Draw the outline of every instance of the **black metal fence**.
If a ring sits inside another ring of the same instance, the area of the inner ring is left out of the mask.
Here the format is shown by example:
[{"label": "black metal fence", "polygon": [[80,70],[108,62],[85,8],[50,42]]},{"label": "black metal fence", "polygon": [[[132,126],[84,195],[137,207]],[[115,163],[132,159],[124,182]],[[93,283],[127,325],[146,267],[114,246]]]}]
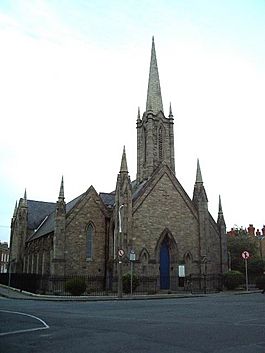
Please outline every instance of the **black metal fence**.
[{"label": "black metal fence", "polygon": [[[0,283],[22,290],[34,293],[56,295],[72,295],[67,289],[67,284],[70,280],[79,279],[85,283],[85,290],[82,295],[99,296],[110,295],[117,296],[118,278],[114,276],[109,277],[103,276],[86,276],[82,275],[78,276],[57,276],[17,273],[13,273],[10,275],[6,273],[4,274],[0,274]],[[163,293],[187,292],[192,293],[207,293],[221,291],[223,288],[223,279],[222,275],[215,274],[217,275],[191,275],[184,278],[170,277],[168,281],[169,284],[169,288],[163,290]],[[138,277],[138,282],[136,287],[133,291],[134,295],[144,294],[148,295],[158,293],[162,290],[160,288],[161,278],[157,276],[146,276],[144,277]],[[124,294],[130,294],[130,290],[126,291],[124,286]]]},{"label": "black metal fence", "polygon": [[220,274],[209,274],[207,275],[191,275],[185,278],[185,289],[186,291],[190,291],[192,293],[210,293],[222,291],[224,286],[223,283],[223,276]]}]

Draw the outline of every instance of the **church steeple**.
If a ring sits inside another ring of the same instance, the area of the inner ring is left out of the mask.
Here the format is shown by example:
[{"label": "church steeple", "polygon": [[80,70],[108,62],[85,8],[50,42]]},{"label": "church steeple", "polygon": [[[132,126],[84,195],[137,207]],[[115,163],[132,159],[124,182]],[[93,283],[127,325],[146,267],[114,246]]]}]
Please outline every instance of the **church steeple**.
[{"label": "church steeple", "polygon": [[16,201],[14,210],[13,217],[15,217],[17,213],[17,201]]},{"label": "church steeple", "polygon": [[140,122],[141,121],[140,112],[140,107],[138,107],[137,118],[137,122]]},{"label": "church steeple", "polygon": [[196,179],[196,183],[203,183],[201,171],[200,166],[199,159],[197,159],[197,164]]},{"label": "church steeple", "polygon": [[155,46],[154,37],[152,37],[152,42],[151,57],[149,75],[148,88],[146,106],[146,111],[152,110],[154,114],[156,114],[160,111],[164,112],[163,111],[163,107],[161,91],[160,84],[158,69],[157,62]]},{"label": "church steeple", "polygon": [[221,197],[219,194],[219,212],[217,213],[222,214],[223,214],[222,206],[221,201]]},{"label": "church steeple", "polygon": [[196,178],[194,188],[193,197],[193,201],[198,208],[198,206],[200,203],[204,203],[206,206],[208,202],[208,200],[207,195],[204,187],[203,182],[200,165],[199,160],[200,159],[197,159],[197,163]]},{"label": "church steeple", "polygon": [[128,173],[127,161],[126,156],[125,145],[123,148],[122,161],[121,159],[120,173],[124,172]]},{"label": "church steeple", "polygon": [[27,207],[27,194],[26,189],[25,187],[24,196],[25,197],[23,197],[21,205],[24,207]]},{"label": "church steeple", "polygon": [[172,108],[171,103],[170,101],[169,112],[169,118],[173,118]]},{"label": "church steeple", "polygon": [[60,200],[64,201],[64,184],[63,175],[62,177],[60,187],[59,195],[58,200]]},{"label": "church steeple", "polygon": [[223,273],[227,271],[228,263],[227,243],[226,226],[225,220],[224,218],[222,206],[221,201],[221,197],[219,194],[219,203],[218,212],[217,225],[219,230],[220,240],[220,244],[221,252],[220,250],[221,266],[221,272]]},{"label": "church steeple", "polygon": [[225,224],[225,223],[222,207],[221,201],[221,197],[219,194],[219,203],[218,212],[218,216],[217,223],[218,225]]},{"label": "church steeple", "polygon": [[166,164],[175,174],[174,143],[174,131],[173,127],[174,121],[171,106],[170,107],[169,118],[165,117],[163,110],[163,106],[157,62],[154,38],[152,38],[152,44],[150,66],[148,82],[148,86],[146,106],[146,110],[143,114],[141,120],[138,112],[137,121],[137,182],[138,184],[147,179],[150,178],[153,173],[161,164]]},{"label": "church steeple", "polygon": [[66,231],[65,233],[66,225],[66,205],[64,199],[64,181],[62,175],[59,194],[56,206],[55,216],[54,220],[55,224],[54,228],[53,247],[53,256],[51,269],[51,273],[54,274],[65,275],[65,243]]}]

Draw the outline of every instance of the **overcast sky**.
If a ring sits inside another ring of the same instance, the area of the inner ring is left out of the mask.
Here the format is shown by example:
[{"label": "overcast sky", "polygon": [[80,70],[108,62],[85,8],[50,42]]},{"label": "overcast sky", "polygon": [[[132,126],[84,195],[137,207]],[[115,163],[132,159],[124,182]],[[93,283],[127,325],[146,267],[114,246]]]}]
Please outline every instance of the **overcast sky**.
[{"label": "overcast sky", "polygon": [[145,109],[152,34],[155,40],[163,102],[166,116],[171,102],[174,118],[176,176],[191,198],[196,172],[196,162],[199,157],[211,214],[216,220],[218,209],[218,196],[221,195],[224,214],[228,229],[236,225],[245,227],[252,222],[256,228],[261,228],[265,222],[264,202],[265,198],[264,134],[265,130],[265,0],[138,0],[63,0],[0,0],[0,115],[1,119],[0,158],[0,241],[8,241],[10,223],[16,200],[23,196],[26,187],[28,199],[57,202],[62,173],[65,181],[65,197],[67,202],[84,192],[92,184],[98,192],[114,190],[124,144],[126,148],[129,172],[133,181],[136,175],[136,122],[138,105],[142,113]]}]

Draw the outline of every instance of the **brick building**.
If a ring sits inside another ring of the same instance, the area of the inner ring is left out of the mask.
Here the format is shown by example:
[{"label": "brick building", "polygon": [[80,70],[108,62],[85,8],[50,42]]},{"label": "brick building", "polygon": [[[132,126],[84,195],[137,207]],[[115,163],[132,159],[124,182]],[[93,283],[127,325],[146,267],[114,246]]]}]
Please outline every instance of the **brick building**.
[{"label": "brick building", "polygon": [[9,250],[8,243],[6,242],[0,242],[0,273],[6,273],[8,270],[9,254]]},{"label": "brick building", "polygon": [[65,203],[64,182],[62,178],[58,199],[56,203],[28,200],[26,193],[16,206],[11,223],[12,271],[18,272],[61,275],[76,274],[85,274],[109,276],[115,275],[117,271],[117,254],[119,249],[124,250],[123,262],[126,268],[126,260],[132,250],[136,254],[135,269],[138,274],[147,276],[152,275],[160,277],[160,288],[172,288],[170,278],[178,276],[179,264],[185,265],[186,274],[201,274],[205,272],[217,275],[227,270],[226,228],[220,198],[218,218],[216,222],[208,211],[208,201],[198,160],[193,196],[189,197],[179,182],[175,174],[173,114],[170,105],[168,118],[164,114],[154,40],[152,44],[146,108],[141,117],[138,109],[137,124],[137,179],[131,182],[127,165],[125,147],[123,150],[120,168],[117,178],[115,190],[109,193],[98,193],[92,185],[85,192],[69,202]]}]

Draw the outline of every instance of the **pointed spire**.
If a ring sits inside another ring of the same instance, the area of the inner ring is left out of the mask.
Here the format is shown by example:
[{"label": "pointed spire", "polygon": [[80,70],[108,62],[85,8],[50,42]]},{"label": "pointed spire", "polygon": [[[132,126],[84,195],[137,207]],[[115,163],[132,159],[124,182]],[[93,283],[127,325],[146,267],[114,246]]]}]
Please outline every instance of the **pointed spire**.
[{"label": "pointed spire", "polygon": [[172,107],[171,108],[171,103],[170,101],[169,112],[169,118],[173,118]]},{"label": "pointed spire", "polygon": [[154,37],[152,37],[152,45],[151,54],[150,69],[149,73],[148,90],[147,94],[146,111],[151,110],[156,114],[160,111],[163,111],[163,106],[161,92],[159,77],[157,62],[156,55],[155,45],[154,41]]},{"label": "pointed spire", "polygon": [[60,187],[59,195],[58,200],[64,200],[64,184],[63,175],[62,177]]},{"label": "pointed spire", "polygon": [[199,159],[197,159],[197,164],[196,179],[196,183],[203,183],[201,171],[200,166]]},{"label": "pointed spire", "polygon": [[27,207],[27,194],[26,189],[25,187],[24,196],[22,200],[22,206]]},{"label": "pointed spire", "polygon": [[140,107],[138,107],[137,120],[137,121],[141,120],[140,117]]},{"label": "pointed spire", "polygon": [[120,172],[124,172],[128,173],[127,161],[126,156],[125,145],[123,148],[122,160],[121,161]]},{"label": "pointed spire", "polygon": [[14,210],[13,215],[13,217],[16,217],[17,209],[17,201],[16,201]]},{"label": "pointed spire", "polygon": [[218,213],[219,215],[223,215],[222,205],[221,202],[221,197],[219,194],[219,209]]},{"label": "pointed spire", "polygon": [[217,224],[221,225],[222,223],[226,227],[223,213],[221,201],[221,197],[219,194],[219,204],[218,213]]}]

